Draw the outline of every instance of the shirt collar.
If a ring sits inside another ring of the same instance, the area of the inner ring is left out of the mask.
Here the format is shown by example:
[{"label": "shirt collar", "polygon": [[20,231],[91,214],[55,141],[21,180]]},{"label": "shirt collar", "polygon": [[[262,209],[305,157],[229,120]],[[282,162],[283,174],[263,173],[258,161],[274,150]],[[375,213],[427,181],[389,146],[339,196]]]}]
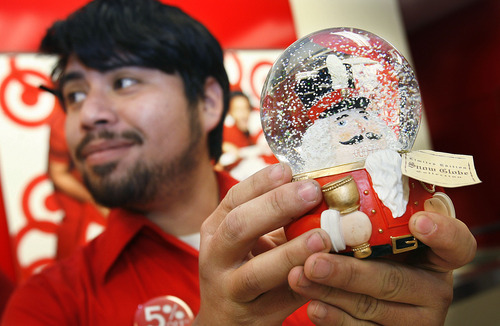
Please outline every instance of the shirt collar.
[{"label": "shirt collar", "polygon": [[108,216],[108,223],[105,230],[100,236],[95,239],[95,246],[97,250],[95,254],[96,260],[99,264],[97,267],[97,275],[98,279],[104,282],[104,278],[111,267],[118,258],[130,241],[144,228],[154,226],[145,216],[122,209],[113,209]]}]

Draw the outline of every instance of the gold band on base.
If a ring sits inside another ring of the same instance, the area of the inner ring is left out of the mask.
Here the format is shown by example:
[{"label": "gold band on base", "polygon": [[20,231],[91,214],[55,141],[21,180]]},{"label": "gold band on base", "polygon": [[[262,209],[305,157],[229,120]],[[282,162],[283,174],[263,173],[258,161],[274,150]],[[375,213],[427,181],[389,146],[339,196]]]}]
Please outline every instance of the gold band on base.
[{"label": "gold band on base", "polygon": [[358,246],[352,247],[352,251],[354,252],[354,257],[357,258],[362,259],[367,257],[371,255],[372,251],[368,242],[366,242]]},{"label": "gold band on base", "polygon": [[340,165],[324,169],[307,172],[297,174],[292,177],[292,181],[297,181],[307,179],[315,179],[326,176],[335,175],[342,173],[363,169],[364,168],[365,160],[341,165]]}]

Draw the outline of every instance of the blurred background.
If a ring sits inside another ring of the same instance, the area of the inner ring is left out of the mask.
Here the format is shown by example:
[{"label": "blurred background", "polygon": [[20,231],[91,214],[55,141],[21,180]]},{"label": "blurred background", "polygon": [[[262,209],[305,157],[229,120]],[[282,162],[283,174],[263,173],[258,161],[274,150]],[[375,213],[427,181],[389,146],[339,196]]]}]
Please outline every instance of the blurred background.
[{"label": "blurred background", "polygon": [[[425,113],[416,148],[472,155],[481,184],[446,190],[454,202],[458,217],[467,224],[477,238],[479,249],[475,261],[455,273],[455,298],[447,319],[447,325],[500,325],[500,312],[497,307],[500,301],[500,206],[496,204],[499,178],[495,170],[500,158],[500,19],[500,0],[276,0],[228,1],[164,0],[182,8],[206,25],[222,44],[232,89],[243,92],[248,98],[247,139],[235,140],[237,136],[227,137],[227,153],[219,168],[227,170],[239,179],[274,161],[263,141],[258,114],[260,91],[270,66],[280,53],[298,38],[320,29],[334,27],[356,27],[370,31],[386,39],[405,55],[416,71],[422,93]],[[9,281],[17,285],[33,273],[99,234],[106,225],[106,210],[95,206],[83,197],[73,198],[62,193],[57,185],[57,171],[70,173],[78,180],[65,151],[64,132],[60,126],[64,118],[54,98],[38,89],[39,84],[50,84],[50,73],[54,58],[35,54],[41,37],[54,20],[63,18],[88,0],[18,0],[1,2],[0,8],[0,269]],[[63,252],[57,249],[59,225],[63,218],[72,214],[76,222],[70,227],[76,236],[66,239],[67,247]],[[237,131],[237,115],[226,120],[228,135]]]}]

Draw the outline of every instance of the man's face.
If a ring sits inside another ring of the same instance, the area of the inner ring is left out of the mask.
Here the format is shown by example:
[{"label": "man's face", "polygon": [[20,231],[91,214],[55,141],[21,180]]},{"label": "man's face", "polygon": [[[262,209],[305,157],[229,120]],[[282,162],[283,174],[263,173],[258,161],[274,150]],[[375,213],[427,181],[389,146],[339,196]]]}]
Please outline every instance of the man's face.
[{"label": "man's face", "polygon": [[371,153],[377,150],[388,148],[387,137],[388,128],[382,122],[371,116],[363,109],[353,109],[341,112],[329,117],[331,125],[330,132],[332,143],[335,147],[336,159],[345,163],[357,161],[365,158]]},{"label": "man's face", "polygon": [[201,155],[206,154],[206,145],[200,140],[203,136],[199,122],[198,109],[189,107],[184,91],[183,80],[177,75],[170,75],[154,69],[135,67],[123,67],[104,72],[89,69],[73,57],[66,67],[61,83],[63,97],[67,111],[66,130],[68,145],[76,165],[82,174],[85,182],[97,201],[106,206],[129,206],[139,208],[145,207],[159,196],[165,196],[170,191],[175,191],[175,187],[180,181],[197,163]]},{"label": "man's face", "polygon": [[236,96],[231,99],[229,109],[229,113],[235,120],[237,127],[242,131],[248,131],[248,122],[250,114],[252,109],[249,102],[245,97],[241,96]]}]

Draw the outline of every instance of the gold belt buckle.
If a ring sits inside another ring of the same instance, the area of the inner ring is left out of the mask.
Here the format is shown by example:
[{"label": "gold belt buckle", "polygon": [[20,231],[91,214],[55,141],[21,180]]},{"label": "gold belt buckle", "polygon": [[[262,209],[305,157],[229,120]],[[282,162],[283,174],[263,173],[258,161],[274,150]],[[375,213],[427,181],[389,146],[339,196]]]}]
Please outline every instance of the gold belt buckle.
[{"label": "gold belt buckle", "polygon": [[400,236],[396,237],[392,237],[391,235],[392,249],[394,254],[402,253],[416,249],[418,246],[418,242],[416,238],[410,234],[407,235]]}]

